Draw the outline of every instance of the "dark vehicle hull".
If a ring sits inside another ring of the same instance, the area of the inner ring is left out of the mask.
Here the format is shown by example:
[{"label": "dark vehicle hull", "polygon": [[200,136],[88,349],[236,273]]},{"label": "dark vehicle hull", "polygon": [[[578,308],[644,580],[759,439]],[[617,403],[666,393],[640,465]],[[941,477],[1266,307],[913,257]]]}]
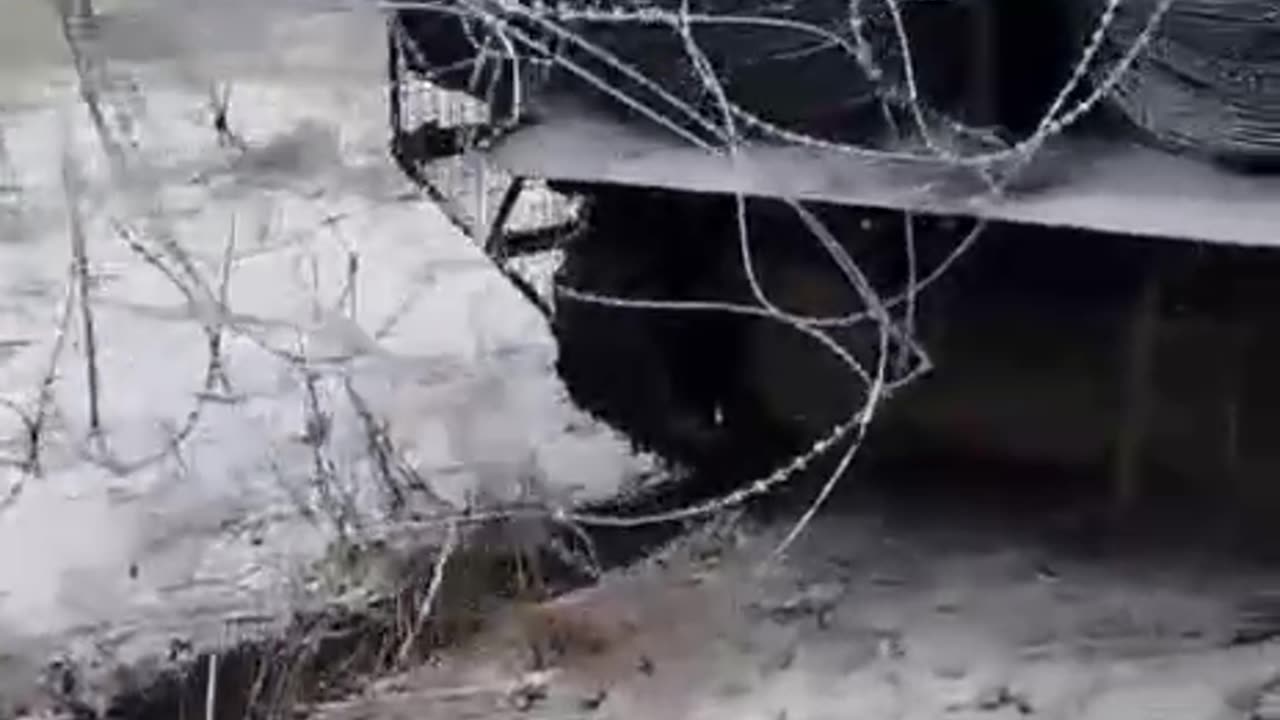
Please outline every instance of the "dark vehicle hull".
[{"label": "dark vehicle hull", "polygon": [[[935,158],[886,159],[814,143],[771,142],[758,134],[731,158],[708,123],[718,108],[657,33],[593,31],[588,51],[524,16],[503,26],[526,47],[519,63],[499,51],[479,68],[431,73],[475,58],[476,47],[501,41],[481,23],[418,20],[411,32],[434,55],[426,66],[401,59],[402,68],[489,102],[491,121],[430,158],[465,152],[518,179],[541,178],[565,194],[586,198],[589,210],[556,245],[566,254],[557,280],[564,286],[617,297],[755,302],[745,283],[735,204],[741,196],[751,217],[752,259],[771,300],[793,312],[837,316],[857,308],[857,299],[788,206],[797,201],[813,209],[886,294],[905,286],[904,222],[911,222],[918,264],[926,270],[940,265],[976,222],[986,223],[983,238],[917,300],[914,326],[936,369],[892,398],[876,422],[869,449],[882,456],[1000,458],[1019,463],[1024,485],[1050,492],[1047,467],[1079,467],[1105,501],[1126,505],[1139,496],[1204,500],[1228,496],[1255,508],[1279,509],[1280,384],[1271,378],[1280,350],[1271,330],[1279,309],[1280,177],[1244,175],[1138,142],[1104,112],[1047,139],[1032,161],[994,195],[973,167]],[[560,342],[560,371],[578,402],[664,453],[739,483],[806,447],[861,402],[866,391],[809,338],[776,321],[713,313],[651,312],[585,303],[559,290],[549,318]],[[1009,139],[1032,128],[1067,67],[1059,61],[1069,43],[1036,43],[1046,27],[1070,27],[1072,39],[1091,18],[1057,16],[1038,3],[921,3],[907,22],[922,37],[920,91],[940,114],[993,124]],[[734,51],[738,36],[706,34],[710,54],[743,107],[817,140],[917,152],[918,143],[887,144],[885,98],[857,83],[859,69],[816,51],[797,69]],[[863,353],[876,342],[875,328],[865,323],[832,333],[843,347]],[[663,81],[664,94],[601,59],[603,48]],[[504,220],[499,217],[474,238],[492,251]],[[515,246],[498,240],[500,266]],[[929,17],[925,5],[943,7],[943,15]]]}]

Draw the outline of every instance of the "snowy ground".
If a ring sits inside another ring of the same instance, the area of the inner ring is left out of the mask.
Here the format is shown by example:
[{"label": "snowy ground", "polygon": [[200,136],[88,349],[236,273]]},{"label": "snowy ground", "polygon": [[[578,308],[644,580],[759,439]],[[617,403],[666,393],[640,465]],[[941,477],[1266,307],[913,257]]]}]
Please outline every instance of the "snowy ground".
[{"label": "snowy ground", "polygon": [[[1108,560],[1084,559],[995,528],[978,529],[958,515],[924,525],[891,520],[868,502],[861,510],[836,507],[820,518],[780,564],[768,560],[786,528],[758,528],[683,541],[655,561],[607,577],[599,585],[534,608],[519,609],[471,648],[449,656],[442,663],[373,685],[365,697],[333,705],[317,716],[329,720],[419,718],[606,718],[624,720],[663,717],[705,720],[1013,720],[1269,720],[1280,716],[1280,641],[1240,642],[1240,631],[1274,596],[1277,576],[1203,556],[1117,555]],[[547,668],[530,671],[530,646],[561,649]]]},{"label": "snowy ground", "polygon": [[[552,503],[609,495],[652,469],[623,440],[572,408],[551,369],[556,350],[542,320],[387,161],[379,15],[291,3],[102,1],[108,137],[125,163],[112,168],[49,18],[25,3],[0,28],[0,555],[0,718],[35,685],[42,664],[58,653],[105,668],[163,651],[174,635],[209,644],[272,628],[287,610],[341,594],[351,577],[327,559],[336,538],[394,534],[394,504],[432,511],[529,493]],[[542,606],[513,608],[472,645],[319,713],[326,718],[520,717],[845,719],[1032,718],[1111,720],[1280,719],[1280,647],[1273,641],[1238,643],[1242,627],[1276,625],[1278,577],[1201,557],[1083,559],[1014,536],[955,525],[902,525],[868,505],[829,509],[779,566],[756,572],[787,527],[748,528],[680,542],[661,560],[607,576],[601,584]],[[84,302],[69,294],[75,220],[86,238],[101,429],[91,428]],[[245,144],[221,142],[211,126],[208,87],[230,84],[230,126]],[[399,471],[388,484],[371,451],[369,414],[384,428]],[[529,644],[562,649],[544,674],[527,672]],[[220,338],[221,375],[209,372],[209,332]],[[524,683],[525,708],[513,710],[511,689]],[[28,442],[32,422],[41,425],[39,448]]]},{"label": "snowy ground", "polygon": [[[109,135],[125,165],[113,168],[104,138],[94,129],[48,10],[21,4],[0,46],[0,277],[0,667],[0,717],[53,652],[111,664],[159,651],[175,636],[216,643],[269,627],[287,610],[329,594],[323,559],[335,540],[388,534],[395,501],[419,510],[512,498],[524,490],[552,503],[608,495],[649,467],[619,437],[572,408],[552,370],[556,350],[543,320],[394,168],[386,156],[382,20],[373,10],[328,12],[279,3],[100,3],[106,11],[97,46]],[[75,218],[87,248],[100,418],[97,432],[90,417],[87,332],[79,300],[69,296]],[[230,87],[230,123],[245,147],[220,142],[212,127],[209,87]],[[383,427],[400,469],[393,489],[370,452],[371,428]],[[221,375],[210,372],[209,332],[219,336]],[[27,430],[41,424],[38,459]]]}]

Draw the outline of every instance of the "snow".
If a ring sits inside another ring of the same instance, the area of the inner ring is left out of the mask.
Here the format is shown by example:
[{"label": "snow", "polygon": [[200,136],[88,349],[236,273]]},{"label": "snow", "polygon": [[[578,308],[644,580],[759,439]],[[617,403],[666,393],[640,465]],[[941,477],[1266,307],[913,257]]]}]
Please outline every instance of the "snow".
[{"label": "snow", "polygon": [[781,197],[937,215],[971,215],[996,221],[1202,243],[1267,247],[1277,245],[1273,229],[1280,220],[1273,199],[1280,189],[1280,181],[1269,175],[1236,173],[1197,159],[1122,141],[1059,136],[1049,140],[1017,182],[997,197],[979,179],[945,161],[898,161],[798,144],[757,144],[731,157],[706,152],[686,139],[617,121],[569,100],[562,108],[548,101],[542,121],[505,138],[489,153],[495,164],[517,174],[532,174],[564,181],[601,181],[696,192],[739,192],[767,197]]},{"label": "snow", "polygon": [[[287,611],[321,597],[316,568],[339,535],[376,536],[395,523],[370,459],[368,427],[346,385],[384,425],[402,461],[431,487],[408,500],[419,509],[509,498],[532,478],[552,502],[611,495],[652,461],[633,455],[624,439],[574,409],[554,373],[555,346],[543,320],[386,158],[381,19],[373,11],[303,12],[299,7],[187,4],[192,14],[132,2],[107,13],[102,44],[113,76],[131,81],[108,89],[109,120],[127,142],[125,174],[111,168],[47,18],[25,17],[29,32],[50,32],[49,42],[15,47],[0,84],[0,178],[0,398],[32,417],[52,358],[57,366],[37,476],[19,466],[29,450],[20,413],[0,410],[0,484],[0,675],[0,712],[52,653],[70,653],[79,662],[128,662],[159,653],[174,635],[214,644],[273,626]],[[79,312],[69,315],[64,352],[54,353],[69,278],[71,207],[63,180],[64,160],[80,178],[75,199],[88,242],[100,390],[101,434],[90,426],[85,336]],[[207,82],[231,83],[230,122],[249,147],[243,154],[221,145],[211,128]],[[172,240],[196,269],[181,281],[197,302],[124,241],[126,234],[170,262],[163,242]],[[316,483],[317,450],[309,444],[307,370],[315,371],[318,413],[327,417],[325,482]],[[207,328],[221,325],[227,387],[206,385]],[[216,304],[228,255],[225,314]],[[288,45],[264,47],[287,33]]]},{"label": "snow", "polygon": [[[365,697],[330,707],[320,718],[503,717],[551,718],[570,717],[728,719],[960,720],[1030,718],[1105,720],[1240,720],[1256,718],[1280,679],[1280,642],[1230,643],[1242,602],[1276,583],[1276,574],[1224,560],[1212,564],[1178,553],[1085,559],[999,528],[977,528],[961,515],[934,523],[948,528],[943,534],[887,519],[885,508],[864,499],[856,509],[842,503],[818,519],[782,563],[766,563],[788,526],[746,526],[717,538],[683,540],[660,558],[606,576],[598,585],[511,616],[472,648],[371,688]],[[525,646],[556,633],[568,651],[538,673],[529,673]],[[544,697],[529,710],[512,711],[510,687],[537,682]],[[598,714],[582,710],[587,703],[598,703]]]},{"label": "snow", "polygon": [[[406,490],[415,509],[510,499],[531,487],[551,503],[609,496],[652,467],[620,437],[573,408],[552,369],[556,349],[543,320],[391,165],[385,156],[381,20],[373,13],[279,3],[104,3],[112,16],[103,44],[115,72],[138,83],[113,87],[108,106],[129,108],[127,177],[113,172],[81,103],[52,25],[27,8],[0,33],[0,398],[31,416],[52,357],[58,361],[37,476],[17,467],[27,451],[20,414],[0,409],[0,472],[0,645],[0,717],[31,691],[49,657],[69,655],[109,692],[113,667],[162,655],[174,636],[207,646],[272,629],[292,609],[334,596],[326,562],[337,537],[395,534],[389,494],[372,466],[363,406],[383,420],[400,460],[429,486]],[[515,607],[473,645],[325,711],[322,717],[578,717],[592,699],[612,718],[925,720],[1016,717],[1121,720],[1244,719],[1278,686],[1280,645],[1231,643],[1248,600],[1278,583],[1274,574],[1181,559],[1096,561],[1063,556],[1020,537],[897,527],[874,508],[832,505],[778,566],[758,572],[788,526],[685,538],[658,560],[610,573],[598,585],[540,607]],[[101,392],[102,433],[89,431],[83,326],[73,311],[62,354],[54,353],[69,277],[69,208],[62,175],[65,157],[81,177],[78,205],[88,239]],[[122,241],[121,227],[154,252],[171,238],[194,263],[182,289]],[[231,125],[249,146],[245,154],[218,144],[207,109],[207,83],[231,82]],[[560,634],[586,638],[544,674],[525,673],[522,640]],[[221,324],[227,387],[206,385],[207,327]],[[510,711],[510,689],[543,684],[549,696],[526,711]],[[225,313],[215,303],[231,238]],[[307,370],[315,371],[313,409]]]}]

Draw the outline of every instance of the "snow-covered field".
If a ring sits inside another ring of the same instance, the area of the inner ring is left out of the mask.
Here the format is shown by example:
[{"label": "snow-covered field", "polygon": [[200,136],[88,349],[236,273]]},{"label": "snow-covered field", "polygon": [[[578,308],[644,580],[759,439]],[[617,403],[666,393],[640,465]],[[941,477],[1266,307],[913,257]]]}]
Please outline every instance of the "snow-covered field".
[{"label": "snow-covered field", "polygon": [[[101,3],[100,34],[93,49],[106,133],[92,123],[50,10],[34,0],[17,0],[0,33],[0,539],[0,699],[14,699],[51,654],[71,653],[79,663],[128,661],[163,649],[173,636],[214,644],[271,626],[286,611],[331,593],[322,561],[337,538],[364,539],[394,532],[394,516],[535,494],[546,503],[605,496],[648,467],[618,436],[573,409],[552,369],[556,350],[544,321],[391,164],[386,154],[382,20],[375,9],[323,9],[276,3]],[[227,89],[233,142],[214,133],[211,99]],[[88,293],[82,303],[72,261],[76,234],[85,239]],[[390,450],[392,473],[384,471],[371,444]]]}]

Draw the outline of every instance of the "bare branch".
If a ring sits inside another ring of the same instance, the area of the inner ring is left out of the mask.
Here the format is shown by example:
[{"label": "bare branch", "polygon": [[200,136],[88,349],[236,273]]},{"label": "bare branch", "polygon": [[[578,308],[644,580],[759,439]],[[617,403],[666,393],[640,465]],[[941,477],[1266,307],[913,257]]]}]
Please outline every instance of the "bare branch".
[{"label": "bare branch", "polygon": [[62,174],[64,193],[66,198],[76,291],[85,347],[88,417],[90,437],[97,439],[101,433],[100,384],[97,337],[94,319],[88,252],[81,213],[79,180],[75,165],[69,152],[64,149]]},{"label": "bare branch", "polygon": [[249,149],[248,144],[232,127],[229,119],[232,85],[228,83],[224,84],[210,83],[208,90],[208,105],[212,119],[212,124],[220,146],[230,148],[242,153]]},{"label": "bare branch", "polygon": [[443,583],[446,567],[456,549],[458,540],[458,528],[457,523],[449,523],[445,542],[438,554],[434,565],[431,579],[425,596],[418,609],[415,625],[412,630],[405,638],[400,648],[398,657],[401,664],[406,662],[434,608],[435,600]]}]

